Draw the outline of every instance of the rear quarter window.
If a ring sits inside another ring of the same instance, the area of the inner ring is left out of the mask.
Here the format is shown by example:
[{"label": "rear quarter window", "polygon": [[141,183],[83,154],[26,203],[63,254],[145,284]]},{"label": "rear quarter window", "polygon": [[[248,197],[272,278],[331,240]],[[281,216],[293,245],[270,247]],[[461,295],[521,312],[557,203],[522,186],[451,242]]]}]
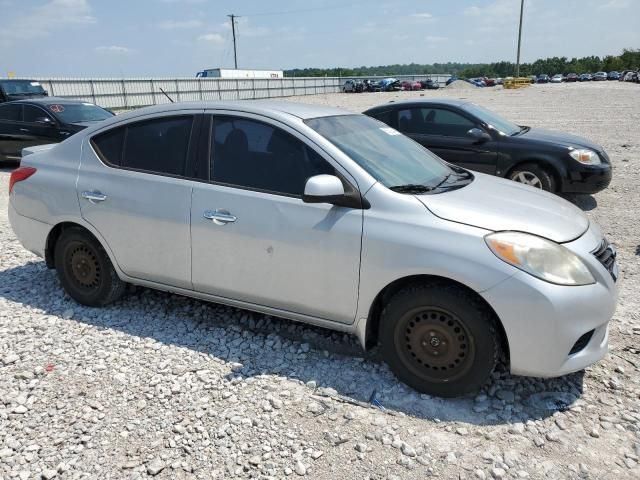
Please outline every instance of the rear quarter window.
[{"label": "rear quarter window", "polygon": [[94,137],[91,141],[95,150],[103,161],[104,162],[113,166],[120,166],[121,163],[126,127],[120,127],[108,131]]}]

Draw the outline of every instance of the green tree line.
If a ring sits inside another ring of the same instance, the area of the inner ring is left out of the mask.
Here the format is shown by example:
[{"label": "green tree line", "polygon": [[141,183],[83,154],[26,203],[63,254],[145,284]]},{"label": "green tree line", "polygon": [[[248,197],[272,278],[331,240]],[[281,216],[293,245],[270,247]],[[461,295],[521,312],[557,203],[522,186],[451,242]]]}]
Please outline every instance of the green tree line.
[{"label": "green tree line", "polygon": [[[500,77],[515,76],[516,63],[505,61],[491,63],[462,63],[454,62],[427,64],[399,64],[368,67],[364,66],[352,68],[315,68],[293,69],[284,71],[285,76],[310,77],[326,76],[330,77],[365,76],[384,76],[422,74],[451,74],[466,77]],[[566,74],[571,73],[592,73],[598,71],[611,71],[634,70],[640,68],[640,49],[624,49],[620,55],[596,56],[589,56],[580,58],[552,57],[537,60],[531,63],[524,63],[520,65],[520,74],[524,76],[545,73],[551,75],[558,73]]]}]

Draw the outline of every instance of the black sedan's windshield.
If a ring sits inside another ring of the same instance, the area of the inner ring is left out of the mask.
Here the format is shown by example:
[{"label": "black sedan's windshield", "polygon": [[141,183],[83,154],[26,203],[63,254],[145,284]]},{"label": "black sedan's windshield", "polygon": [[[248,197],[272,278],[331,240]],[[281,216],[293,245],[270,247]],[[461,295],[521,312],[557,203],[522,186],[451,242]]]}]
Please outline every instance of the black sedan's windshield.
[{"label": "black sedan's windshield", "polygon": [[510,136],[520,132],[521,128],[517,125],[480,106],[472,103],[463,104],[463,108],[471,114],[475,116],[482,121],[504,135]]},{"label": "black sedan's windshield", "polygon": [[341,115],[308,119],[305,123],[340,149],[377,180],[388,188],[405,187],[406,193],[420,193],[421,186],[427,189],[434,188],[453,174],[453,170],[437,157],[420,145],[397,131],[380,122],[363,115]]},{"label": "black sedan's windshield", "polygon": [[52,104],[47,107],[58,119],[64,123],[78,123],[100,121],[112,117],[114,114],[96,105],[88,103],[80,103],[78,104]]}]

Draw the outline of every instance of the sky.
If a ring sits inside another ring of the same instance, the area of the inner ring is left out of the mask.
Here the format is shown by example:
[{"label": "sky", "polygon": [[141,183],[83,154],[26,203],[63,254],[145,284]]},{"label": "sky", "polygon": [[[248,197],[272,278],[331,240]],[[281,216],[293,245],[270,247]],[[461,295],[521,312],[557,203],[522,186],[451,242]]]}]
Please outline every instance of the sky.
[{"label": "sky", "polygon": [[[403,63],[470,62],[515,61],[520,0],[151,0],[0,0],[2,23],[0,30],[0,77],[12,72],[21,77],[162,77],[169,76],[192,77],[199,69],[234,66],[229,14],[241,15],[237,22],[238,68],[285,69],[300,67],[369,66]],[[523,62],[550,56],[576,56],[618,54],[625,48],[640,48],[640,0],[525,0],[522,52]]]}]

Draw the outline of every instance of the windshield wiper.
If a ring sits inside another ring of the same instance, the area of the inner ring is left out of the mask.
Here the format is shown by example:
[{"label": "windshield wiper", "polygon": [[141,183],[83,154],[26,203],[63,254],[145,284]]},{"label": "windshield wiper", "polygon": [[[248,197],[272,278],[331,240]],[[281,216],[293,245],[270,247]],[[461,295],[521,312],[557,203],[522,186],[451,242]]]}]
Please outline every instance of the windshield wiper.
[{"label": "windshield wiper", "polygon": [[444,176],[444,177],[440,182],[433,187],[433,189],[436,189],[443,185],[447,180],[451,177],[452,173],[449,173]]},{"label": "windshield wiper", "polygon": [[528,132],[530,129],[530,127],[526,126],[519,126],[520,129],[517,131],[511,134],[511,136],[515,136]]},{"label": "windshield wiper", "polygon": [[406,184],[404,185],[398,185],[389,187],[389,189],[396,192],[401,193],[417,194],[430,192],[434,188],[419,184]]}]

